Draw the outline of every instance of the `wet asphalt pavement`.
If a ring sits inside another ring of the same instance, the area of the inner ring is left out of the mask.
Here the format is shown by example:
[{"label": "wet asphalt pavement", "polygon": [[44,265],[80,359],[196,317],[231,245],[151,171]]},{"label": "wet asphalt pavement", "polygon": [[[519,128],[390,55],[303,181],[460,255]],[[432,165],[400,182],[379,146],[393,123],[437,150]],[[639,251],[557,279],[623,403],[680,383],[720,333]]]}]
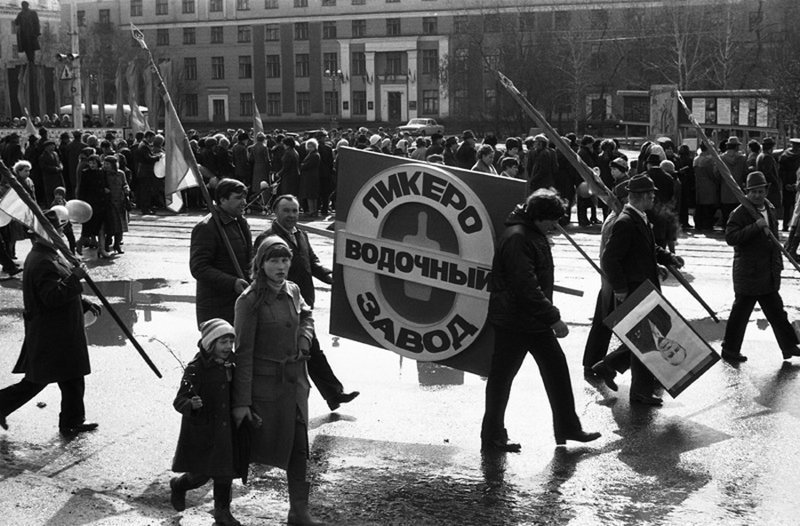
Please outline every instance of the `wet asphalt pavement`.
[{"label": "wet asphalt pavement", "polygon": [[[663,409],[631,407],[627,399],[630,376],[622,376],[618,393],[589,383],[582,378],[581,358],[599,281],[563,238],[555,238],[556,282],[586,291],[583,298],[559,295],[554,298],[572,332],[561,342],[568,356],[577,408],[585,428],[604,434],[597,442],[555,448],[549,407],[533,360],[528,357],[515,382],[507,414],[508,433],[524,447],[519,455],[481,456],[479,434],[485,383],[480,377],[430,364],[417,363],[389,352],[331,336],[328,332],[330,287],[317,282],[318,300],[315,317],[322,347],[346,390],[360,390],[361,396],[332,414],[314,389],[310,398],[312,510],[317,517],[335,525],[414,525],[643,524],[792,525],[800,523],[800,508],[796,496],[800,487],[800,357],[785,363],[760,310],[751,317],[743,351],[751,359],[737,368],[720,361],[675,400],[666,395]],[[88,329],[93,372],[87,379],[87,418],[100,423],[99,430],[68,441],[57,434],[59,390],[53,385],[8,418],[11,429],[0,436],[0,523],[28,525],[196,525],[213,523],[211,486],[190,492],[187,511],[178,514],[169,505],[168,480],[181,417],[170,406],[182,374],[178,359],[185,363],[195,354],[198,336],[194,321],[194,283],[188,271],[189,231],[198,217],[135,217],[124,246],[127,253],[110,262],[98,262],[86,251],[90,273],[164,375],[156,378],[106,314]],[[730,282],[731,250],[718,235],[683,236],[677,251],[687,259],[686,275],[724,321],[716,325],[695,301],[672,280],[664,284],[664,294],[717,351],[733,298]],[[288,507],[284,472],[255,466],[248,485],[234,484],[233,513],[246,525],[284,524]],[[20,281],[0,281],[0,387],[19,380],[11,372],[22,338]],[[785,271],[782,291],[790,320],[799,319],[798,273]],[[326,265],[332,261],[332,239],[312,235],[315,250]],[[575,238],[596,256],[599,230],[576,230]],[[253,233],[264,229],[266,218],[250,217]],[[27,242],[18,244],[20,256],[27,253]]]}]

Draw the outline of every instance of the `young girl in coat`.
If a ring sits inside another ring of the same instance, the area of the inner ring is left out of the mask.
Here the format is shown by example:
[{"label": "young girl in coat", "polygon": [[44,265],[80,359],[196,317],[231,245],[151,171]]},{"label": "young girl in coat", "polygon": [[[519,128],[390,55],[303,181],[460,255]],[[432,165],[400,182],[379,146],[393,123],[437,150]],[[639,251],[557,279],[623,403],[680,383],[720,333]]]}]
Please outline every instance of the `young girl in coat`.
[{"label": "young girl in coat", "polygon": [[230,511],[232,479],[238,476],[235,471],[230,399],[230,383],[232,379],[232,351],[235,338],[233,328],[226,320],[215,318],[201,323],[200,351],[186,367],[180,387],[173,404],[176,410],[183,415],[178,443],[173,462],[172,471],[184,473],[170,480],[171,503],[178,512],[185,509],[185,497],[188,490],[201,487],[213,478],[214,482],[214,523],[221,526],[240,526],[240,522],[233,517]]}]

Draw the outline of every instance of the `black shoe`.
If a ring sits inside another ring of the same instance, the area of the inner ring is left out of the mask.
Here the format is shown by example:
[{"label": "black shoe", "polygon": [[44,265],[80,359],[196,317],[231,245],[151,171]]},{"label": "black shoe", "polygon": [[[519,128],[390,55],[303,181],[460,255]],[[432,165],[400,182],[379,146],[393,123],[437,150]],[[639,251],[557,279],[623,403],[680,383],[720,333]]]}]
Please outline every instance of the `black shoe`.
[{"label": "black shoe", "polygon": [[350,393],[345,393],[343,392],[338,394],[333,398],[326,401],[331,411],[334,411],[339,408],[341,404],[350,402],[361,394],[357,391],[354,391]]},{"label": "black shoe", "polygon": [[4,271],[9,277],[13,277],[22,272],[24,268],[17,266],[7,270],[5,268]]},{"label": "black shoe", "polygon": [[617,391],[619,386],[613,381],[617,373],[602,360],[590,368],[596,376],[603,380],[606,386],[613,391]]},{"label": "black shoe", "polygon": [[584,366],[583,369],[584,378],[588,380],[592,380],[599,379],[599,377],[594,371],[592,367],[588,367]]},{"label": "black shoe", "polygon": [[746,362],[748,358],[739,352],[735,352],[726,350],[727,349],[722,349],[721,355],[723,359],[729,362],[734,363],[739,363]]},{"label": "black shoe", "polygon": [[180,483],[180,477],[172,477],[169,484],[171,492],[170,497],[170,501],[172,505],[175,510],[180,512],[185,510],[186,506],[185,501],[186,491],[178,487]]},{"label": "black shoe", "polygon": [[630,400],[631,404],[639,404],[651,406],[659,406],[663,405],[663,401],[661,398],[654,396],[635,393],[630,393]]},{"label": "black shoe", "polygon": [[581,431],[574,432],[561,434],[556,434],[556,444],[560,446],[566,444],[566,440],[570,440],[584,443],[593,441],[597,439],[602,435],[598,432],[586,432],[581,430]]},{"label": "black shoe", "polygon": [[521,445],[518,443],[511,442],[506,438],[496,438],[494,439],[482,439],[481,450],[485,452],[508,452],[517,453],[521,451]]},{"label": "black shoe", "polygon": [[796,345],[794,348],[788,349],[783,349],[782,352],[784,361],[785,360],[787,360],[793,357],[800,356],[800,349]]},{"label": "black shoe", "polygon": [[99,427],[97,423],[83,423],[75,426],[67,427],[60,427],[59,429],[61,434],[69,436],[79,434],[85,432],[92,431]]},{"label": "black shoe", "polygon": [[0,427],[2,427],[2,429],[7,431],[9,429],[8,426],[6,419],[6,415],[3,415],[1,412],[0,415]]}]

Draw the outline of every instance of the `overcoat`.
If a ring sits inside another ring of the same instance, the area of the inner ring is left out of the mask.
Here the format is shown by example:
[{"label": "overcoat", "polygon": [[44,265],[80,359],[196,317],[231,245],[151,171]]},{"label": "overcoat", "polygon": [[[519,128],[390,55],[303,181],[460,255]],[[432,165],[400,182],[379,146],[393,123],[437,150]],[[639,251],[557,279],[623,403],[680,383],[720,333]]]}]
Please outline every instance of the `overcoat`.
[{"label": "overcoat", "polygon": [[720,192],[720,184],[719,177],[716,172],[714,162],[710,154],[701,154],[695,158],[693,162],[695,178],[695,201],[697,205],[717,205],[721,202],[719,198]]},{"label": "overcoat", "polygon": [[[173,404],[174,408],[183,415],[178,442],[173,460],[172,470],[176,472],[189,472],[214,477],[236,477],[234,466],[233,430],[230,400],[231,364],[225,365],[209,359],[201,351],[186,367],[181,384]],[[192,409],[190,399],[197,394],[204,402],[200,409]]]},{"label": "overcoat", "polygon": [[[733,270],[732,275],[735,294],[753,296],[768,294],[779,290],[783,265],[781,252],[777,245],[755,224],[755,219],[741,204],[731,214],[727,223],[725,233],[726,242],[734,248]],[[770,230],[778,237],[777,221],[774,207],[767,200],[766,205]]]},{"label": "overcoat", "polygon": [[28,381],[39,384],[46,384],[75,379],[91,373],[83,315],[90,304],[82,299],[82,286],[80,280],[72,274],[70,268],[52,246],[41,240],[36,240],[24,263],[23,290],[25,337],[20,355],[14,368],[13,373],[23,373]]},{"label": "overcoat", "polygon": [[[298,198],[303,199],[317,199],[319,195],[320,185],[320,154],[316,151],[310,151],[301,162],[300,167],[300,177]],[[307,210],[308,213],[315,213],[317,210]]]},{"label": "overcoat", "polygon": [[[221,318],[233,324],[235,302],[237,298],[234,286],[238,276],[213,218],[208,214],[192,230],[190,245],[190,272],[197,281],[196,290],[196,314],[198,323],[214,318]],[[247,220],[243,217],[234,217],[217,208],[218,214],[245,279],[249,279],[249,267],[252,256],[252,237]]]},{"label": "overcoat", "polygon": [[300,164],[299,155],[296,149],[291,147],[287,147],[281,156],[280,169],[277,175],[280,180],[279,194],[289,194],[298,195],[300,187]]},{"label": "overcoat", "polygon": [[524,333],[548,331],[554,323],[560,320],[560,312],[552,303],[554,276],[554,264],[548,239],[526,216],[520,205],[511,214],[505,223],[506,229],[498,241],[493,260],[490,281],[489,322],[498,327]]},{"label": "overcoat", "polygon": [[[744,188],[747,172],[746,157],[740,152],[733,150],[727,150],[721,157],[729,169],[734,179],[741,188]],[[720,187],[720,202],[723,204],[728,204],[739,203],[733,192],[723,180]]]},{"label": "overcoat", "polygon": [[307,357],[299,357],[298,342],[301,337],[312,341],[314,325],[310,307],[303,300],[299,288],[292,282],[286,281],[277,293],[270,290],[259,290],[256,285],[251,285],[241,294],[236,303],[235,329],[236,335],[236,365],[232,387],[232,407],[249,407],[258,414],[263,421],[262,425],[252,430],[251,461],[287,469],[295,438],[296,421],[300,418],[308,424],[308,398],[310,387],[306,366]]}]

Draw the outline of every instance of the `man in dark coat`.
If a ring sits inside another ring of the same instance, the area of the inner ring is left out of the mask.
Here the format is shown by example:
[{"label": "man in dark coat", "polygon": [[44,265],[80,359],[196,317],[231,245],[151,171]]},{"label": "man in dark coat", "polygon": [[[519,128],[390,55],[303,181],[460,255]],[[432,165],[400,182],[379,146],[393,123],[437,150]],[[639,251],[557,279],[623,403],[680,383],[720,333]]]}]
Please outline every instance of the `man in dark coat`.
[{"label": "man in dark coat", "polygon": [[29,8],[29,2],[24,1],[20,4],[22,9],[15,18],[14,25],[18,27],[16,30],[18,51],[25,53],[28,61],[32,63],[35,59],[35,53],[40,47],[38,39],[40,35],[40,25],[37,13]]},{"label": "man in dark coat", "polygon": [[[587,226],[600,223],[597,217],[597,207],[595,203],[596,199],[592,197],[577,197],[577,215],[580,226]],[[594,151],[594,138],[589,135],[585,135],[581,140],[578,155],[583,162],[592,169],[598,166],[597,156]],[[587,218],[587,210],[590,211],[591,217]]]},{"label": "man in dark coat", "polygon": [[459,168],[470,170],[478,160],[475,135],[471,130],[465,130],[462,135],[462,141],[455,153],[454,160]]},{"label": "man in dark coat", "polygon": [[800,170],[800,138],[791,138],[789,141],[790,146],[782,152],[778,159],[779,171],[779,177],[781,181],[782,187],[783,221],[782,230],[788,232],[793,213],[797,190],[797,171]]},{"label": "man in dark coat", "polygon": [[515,208],[506,221],[506,229],[498,240],[492,264],[488,320],[494,329],[495,341],[486,388],[485,412],[481,432],[482,449],[486,451],[519,452],[521,445],[510,441],[503,421],[513,381],[528,353],[532,355],[537,363],[552,410],[554,433],[557,445],[564,445],[566,440],[586,442],[599,438],[600,434],[584,432],[575,410],[574,400],[566,358],[557,340],[568,335],[569,329],[561,318],[559,309],[553,305],[554,266],[548,234],[563,215],[564,203],[553,190],[541,189],[530,195],[524,204]]},{"label": "man in dark coat", "polygon": [[[628,181],[629,200],[614,223],[601,259],[601,267],[609,279],[617,304],[621,303],[642,284],[648,280],[660,291],[658,264],[683,267],[683,259],[670,253],[656,244],[646,213],[653,205],[657,188],[646,174],[639,174]],[[648,405],[661,405],[663,400],[655,395],[656,381],[652,374],[629,349],[621,346],[592,367],[593,372],[602,379],[613,390],[617,389],[613,376],[631,368],[630,402]]]},{"label": "man in dark coat", "polygon": [[[277,235],[286,241],[293,253],[292,260],[287,279],[297,284],[306,303],[313,309],[315,301],[314,277],[327,284],[332,284],[331,270],[323,266],[311,247],[307,234],[296,227],[299,214],[299,201],[294,195],[282,195],[275,199],[273,207],[276,217],[271,226],[257,237],[254,243],[254,252],[268,236]],[[315,335],[311,342],[310,357],[308,364],[309,375],[331,410],[335,410],[343,403],[348,403],[360,394],[356,391],[345,393],[342,384],[334,374],[320,346],[318,339]]]},{"label": "man in dark coat", "polygon": [[534,137],[533,144],[533,151],[529,153],[526,171],[529,175],[529,191],[532,192],[540,188],[547,188],[554,187],[558,171],[558,164],[556,152],[548,147],[548,141],[545,135],[540,134]]},{"label": "man in dark coat", "polygon": [[249,268],[253,253],[251,232],[247,221],[243,216],[247,196],[244,184],[234,179],[221,179],[217,185],[215,199],[217,213],[243,275],[239,276],[230,257],[219,230],[210,213],[192,229],[190,245],[190,268],[192,276],[197,280],[196,289],[196,316],[198,325],[212,318],[222,318],[232,325],[234,321],[234,310],[236,299],[248,285]]},{"label": "man in dark coat", "polygon": [[[70,268],[58,254],[54,245],[48,240],[37,236],[24,264],[23,289],[25,337],[19,358],[12,372],[25,375],[21,381],[0,391],[0,427],[7,429],[6,417],[29,401],[51,383],[57,383],[61,391],[61,410],[59,416],[59,429],[62,434],[69,436],[97,428],[98,424],[85,422],[84,392],[86,375],[91,373],[84,323],[84,313],[90,310],[93,315],[99,315],[100,307],[82,298],[81,280],[87,276],[85,267]],[[47,219],[60,231],[68,222],[68,215],[65,207],[54,207],[46,212]]]},{"label": "man in dark coat", "polygon": [[160,155],[153,152],[152,146],[152,142],[155,135],[154,131],[148,130],[136,149],[134,155],[137,172],[136,177],[136,198],[142,214],[154,214],[157,201],[157,180],[154,169],[156,162],[160,159]]},{"label": "man in dark coat", "polygon": [[772,328],[785,360],[800,355],[797,336],[788,320],[779,291],[783,266],[780,248],[769,238],[769,230],[777,237],[777,220],[774,208],[766,199],[767,191],[767,182],[763,173],[756,171],[747,176],[746,197],[761,215],[757,220],[742,204],[731,213],[725,232],[726,242],[734,247],[733,278],[735,298],[727,324],[722,346],[722,357],[730,362],[744,362],[747,358],[740,352],[750,315],[757,301]]}]

